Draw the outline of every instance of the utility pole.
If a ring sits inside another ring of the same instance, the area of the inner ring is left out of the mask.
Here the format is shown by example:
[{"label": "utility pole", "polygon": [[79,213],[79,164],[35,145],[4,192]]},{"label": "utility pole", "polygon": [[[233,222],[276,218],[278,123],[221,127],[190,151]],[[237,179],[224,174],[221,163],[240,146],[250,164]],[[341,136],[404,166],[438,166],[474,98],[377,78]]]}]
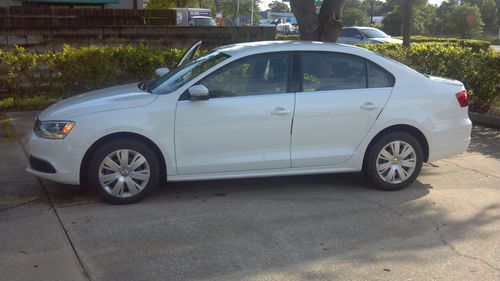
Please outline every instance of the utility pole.
[{"label": "utility pole", "polygon": [[254,0],[251,0],[251,24],[252,28],[254,24],[253,20],[254,22]]},{"label": "utility pole", "polygon": [[442,3],[441,6],[441,22],[440,37],[443,37],[444,29],[444,3]]},{"label": "utility pole", "polygon": [[371,11],[370,16],[371,14],[370,19],[370,25],[373,26],[373,18],[374,4],[374,0],[372,0],[371,3]]},{"label": "utility pole", "polygon": [[237,21],[236,25],[239,26],[240,24],[240,0],[237,0]]}]

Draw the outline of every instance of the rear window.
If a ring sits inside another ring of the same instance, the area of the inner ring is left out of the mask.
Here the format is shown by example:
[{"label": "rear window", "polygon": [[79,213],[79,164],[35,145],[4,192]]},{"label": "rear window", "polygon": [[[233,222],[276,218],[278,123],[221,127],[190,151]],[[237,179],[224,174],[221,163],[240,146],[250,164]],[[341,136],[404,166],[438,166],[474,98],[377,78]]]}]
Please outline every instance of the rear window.
[{"label": "rear window", "polygon": [[393,87],[394,85],[394,79],[393,75],[381,67],[372,62],[368,61],[368,88],[372,88]]}]

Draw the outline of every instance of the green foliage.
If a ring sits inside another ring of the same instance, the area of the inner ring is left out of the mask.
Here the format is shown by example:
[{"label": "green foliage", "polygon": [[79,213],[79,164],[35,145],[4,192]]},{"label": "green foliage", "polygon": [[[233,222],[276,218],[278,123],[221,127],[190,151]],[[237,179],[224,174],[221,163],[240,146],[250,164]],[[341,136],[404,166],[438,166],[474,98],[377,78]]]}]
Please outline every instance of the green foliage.
[{"label": "green foliage", "polygon": [[[412,11],[412,26],[411,30],[412,34],[419,35],[426,35],[433,34],[435,29],[436,23],[436,17],[437,7],[428,3],[426,0],[421,0],[419,1],[415,1]],[[401,35],[401,28],[403,15],[403,11],[402,6],[398,5],[388,14],[384,17],[383,22],[382,30],[389,34],[394,36]]]},{"label": "green foliage", "polygon": [[[0,111],[15,108],[39,109],[60,98],[103,87],[152,78],[154,70],[159,67],[173,67],[181,55],[183,50],[173,49],[156,49],[145,46],[95,47],[76,48],[66,45],[62,52],[30,53],[21,48],[17,48],[11,51],[0,51],[0,83],[6,86],[12,95],[0,99]],[[448,38],[443,42],[414,43],[409,51],[398,44],[380,44],[362,45],[364,47],[401,62],[423,73],[452,78],[462,81],[472,95],[473,110],[486,112],[493,104],[499,102],[500,84],[500,55],[490,50],[486,43]],[[413,41],[430,39],[417,36]],[[42,95],[39,91],[53,93],[50,95]],[[290,35],[282,38],[280,39],[292,39]]]},{"label": "green foliage", "polygon": [[356,25],[360,26],[364,26],[368,24],[368,17],[367,13],[363,10],[358,8],[347,8],[343,10],[342,15],[342,21],[345,26],[352,26]]},{"label": "green foliage", "polygon": [[270,3],[269,3],[268,7],[271,12],[290,12],[290,7],[286,4],[282,2],[276,0]]},{"label": "green foliage", "polygon": [[30,53],[19,47],[11,51],[0,51],[0,84],[4,84],[9,92],[16,96],[24,96],[40,90],[51,92],[63,92],[66,96],[81,92],[118,84],[153,78],[155,68],[162,67],[173,67],[184,51],[177,49],[156,49],[141,45],[137,47],[128,46],[112,47],[98,47],[94,46],[77,48],[66,45],[61,52]]},{"label": "green foliage", "polygon": [[498,32],[497,19],[497,9],[496,4],[494,0],[483,0],[482,2],[481,0],[480,11],[481,17],[484,23],[484,31],[490,34],[497,34]]},{"label": "green foliage", "polygon": [[439,38],[435,37],[417,36],[411,36],[411,43],[421,43],[434,42],[445,43],[451,45],[458,45],[458,46],[471,48],[473,52],[478,52],[476,51],[482,50],[486,51],[490,49],[490,42],[482,40],[467,39],[451,38]]},{"label": "green foliage", "polygon": [[17,110],[24,110],[22,109],[31,110],[40,110],[57,101],[61,98],[53,95],[47,95],[41,94],[43,95],[37,95],[26,97],[12,97],[0,98],[0,111]]},{"label": "green foliage", "polygon": [[288,35],[280,34],[276,34],[276,39],[279,40],[299,40],[300,38],[300,36],[298,35]]},{"label": "green foliage", "polygon": [[472,101],[471,109],[480,112],[487,112],[500,98],[500,71],[497,70],[500,63],[500,55],[490,50],[480,50],[475,52],[472,48],[440,43],[421,43],[417,44],[413,44],[411,49],[407,50],[402,45],[394,44],[363,45],[362,47],[366,48],[401,62],[413,68],[422,73],[430,75],[452,78],[463,82],[471,95]]},{"label": "green foliage", "polygon": [[492,45],[500,45],[500,37],[495,37],[490,40]]},{"label": "green foliage", "polygon": [[482,27],[484,24],[482,20],[480,11],[478,7],[474,5],[467,4],[463,4],[453,10],[449,15],[445,26],[448,32],[453,35],[459,36],[462,38],[473,38],[479,36],[482,32]]}]

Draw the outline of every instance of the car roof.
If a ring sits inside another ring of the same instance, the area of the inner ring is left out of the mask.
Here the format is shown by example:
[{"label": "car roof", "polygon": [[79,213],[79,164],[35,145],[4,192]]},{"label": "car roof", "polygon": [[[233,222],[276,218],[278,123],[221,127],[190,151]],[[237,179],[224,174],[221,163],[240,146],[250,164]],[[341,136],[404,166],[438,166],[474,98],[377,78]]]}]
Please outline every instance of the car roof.
[{"label": "car roof", "polygon": [[192,19],[213,19],[211,17],[205,16],[193,16]]},{"label": "car roof", "polygon": [[341,28],[344,29],[352,28],[356,29],[378,29],[373,27],[359,26],[348,26],[346,27]]},{"label": "car roof", "polygon": [[276,40],[272,41],[261,41],[240,43],[218,47],[216,50],[232,56],[242,56],[270,52],[293,51],[321,51],[342,52],[361,55],[371,54],[374,52],[355,46],[326,42],[310,41],[292,40],[288,41],[284,40]]}]

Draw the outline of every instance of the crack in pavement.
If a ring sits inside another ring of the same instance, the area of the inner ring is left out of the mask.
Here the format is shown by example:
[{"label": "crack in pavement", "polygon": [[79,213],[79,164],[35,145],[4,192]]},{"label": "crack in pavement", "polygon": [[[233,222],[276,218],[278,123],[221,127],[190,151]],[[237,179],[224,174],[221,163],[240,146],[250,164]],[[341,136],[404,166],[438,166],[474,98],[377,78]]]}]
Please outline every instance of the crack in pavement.
[{"label": "crack in pavement", "polygon": [[[461,253],[450,243],[444,238],[444,233],[438,233],[440,229],[436,229],[435,232],[439,238],[442,244],[446,246],[455,254],[461,257],[477,261],[482,263],[498,272],[500,271],[500,268],[499,268],[484,260],[476,257]],[[407,217],[390,207],[384,205],[375,201],[370,200],[353,192],[350,192],[353,196],[384,210],[385,210],[401,218],[403,218],[409,222],[416,225],[420,225],[425,227],[428,225],[419,222]]]},{"label": "crack in pavement", "polygon": [[[37,176],[36,178],[39,186],[42,192],[45,201],[49,204],[50,208],[54,214],[58,221],[69,243],[72,250],[75,255],[77,260],[80,267],[80,270],[84,277],[90,281],[93,281],[82,259],[78,253],[66,227],[65,226],[57,210],[57,209],[43,183]],[[17,141],[20,145],[29,161],[29,154],[27,150],[24,146],[20,138],[17,138]]]},{"label": "crack in pavement", "polygon": [[14,205],[9,207],[3,208],[0,209],[0,215],[5,212],[9,211],[16,208],[24,206],[36,201],[41,200],[38,198],[33,198],[28,200]]},{"label": "crack in pavement", "polygon": [[487,173],[479,171],[475,169],[464,166],[461,165],[450,161],[446,159],[445,159],[440,160],[440,161],[451,164],[464,169],[479,173],[480,174],[489,177],[493,177],[499,179],[500,179],[500,176],[494,175]]},{"label": "crack in pavement", "polygon": [[496,267],[488,262],[480,258],[478,258],[465,254],[462,253],[457,250],[455,246],[454,246],[450,243],[444,238],[444,234],[439,234],[439,237],[442,243],[443,244],[447,246],[452,252],[459,256],[470,259],[480,262],[489,267],[497,271],[498,272],[500,272],[500,268]]}]

